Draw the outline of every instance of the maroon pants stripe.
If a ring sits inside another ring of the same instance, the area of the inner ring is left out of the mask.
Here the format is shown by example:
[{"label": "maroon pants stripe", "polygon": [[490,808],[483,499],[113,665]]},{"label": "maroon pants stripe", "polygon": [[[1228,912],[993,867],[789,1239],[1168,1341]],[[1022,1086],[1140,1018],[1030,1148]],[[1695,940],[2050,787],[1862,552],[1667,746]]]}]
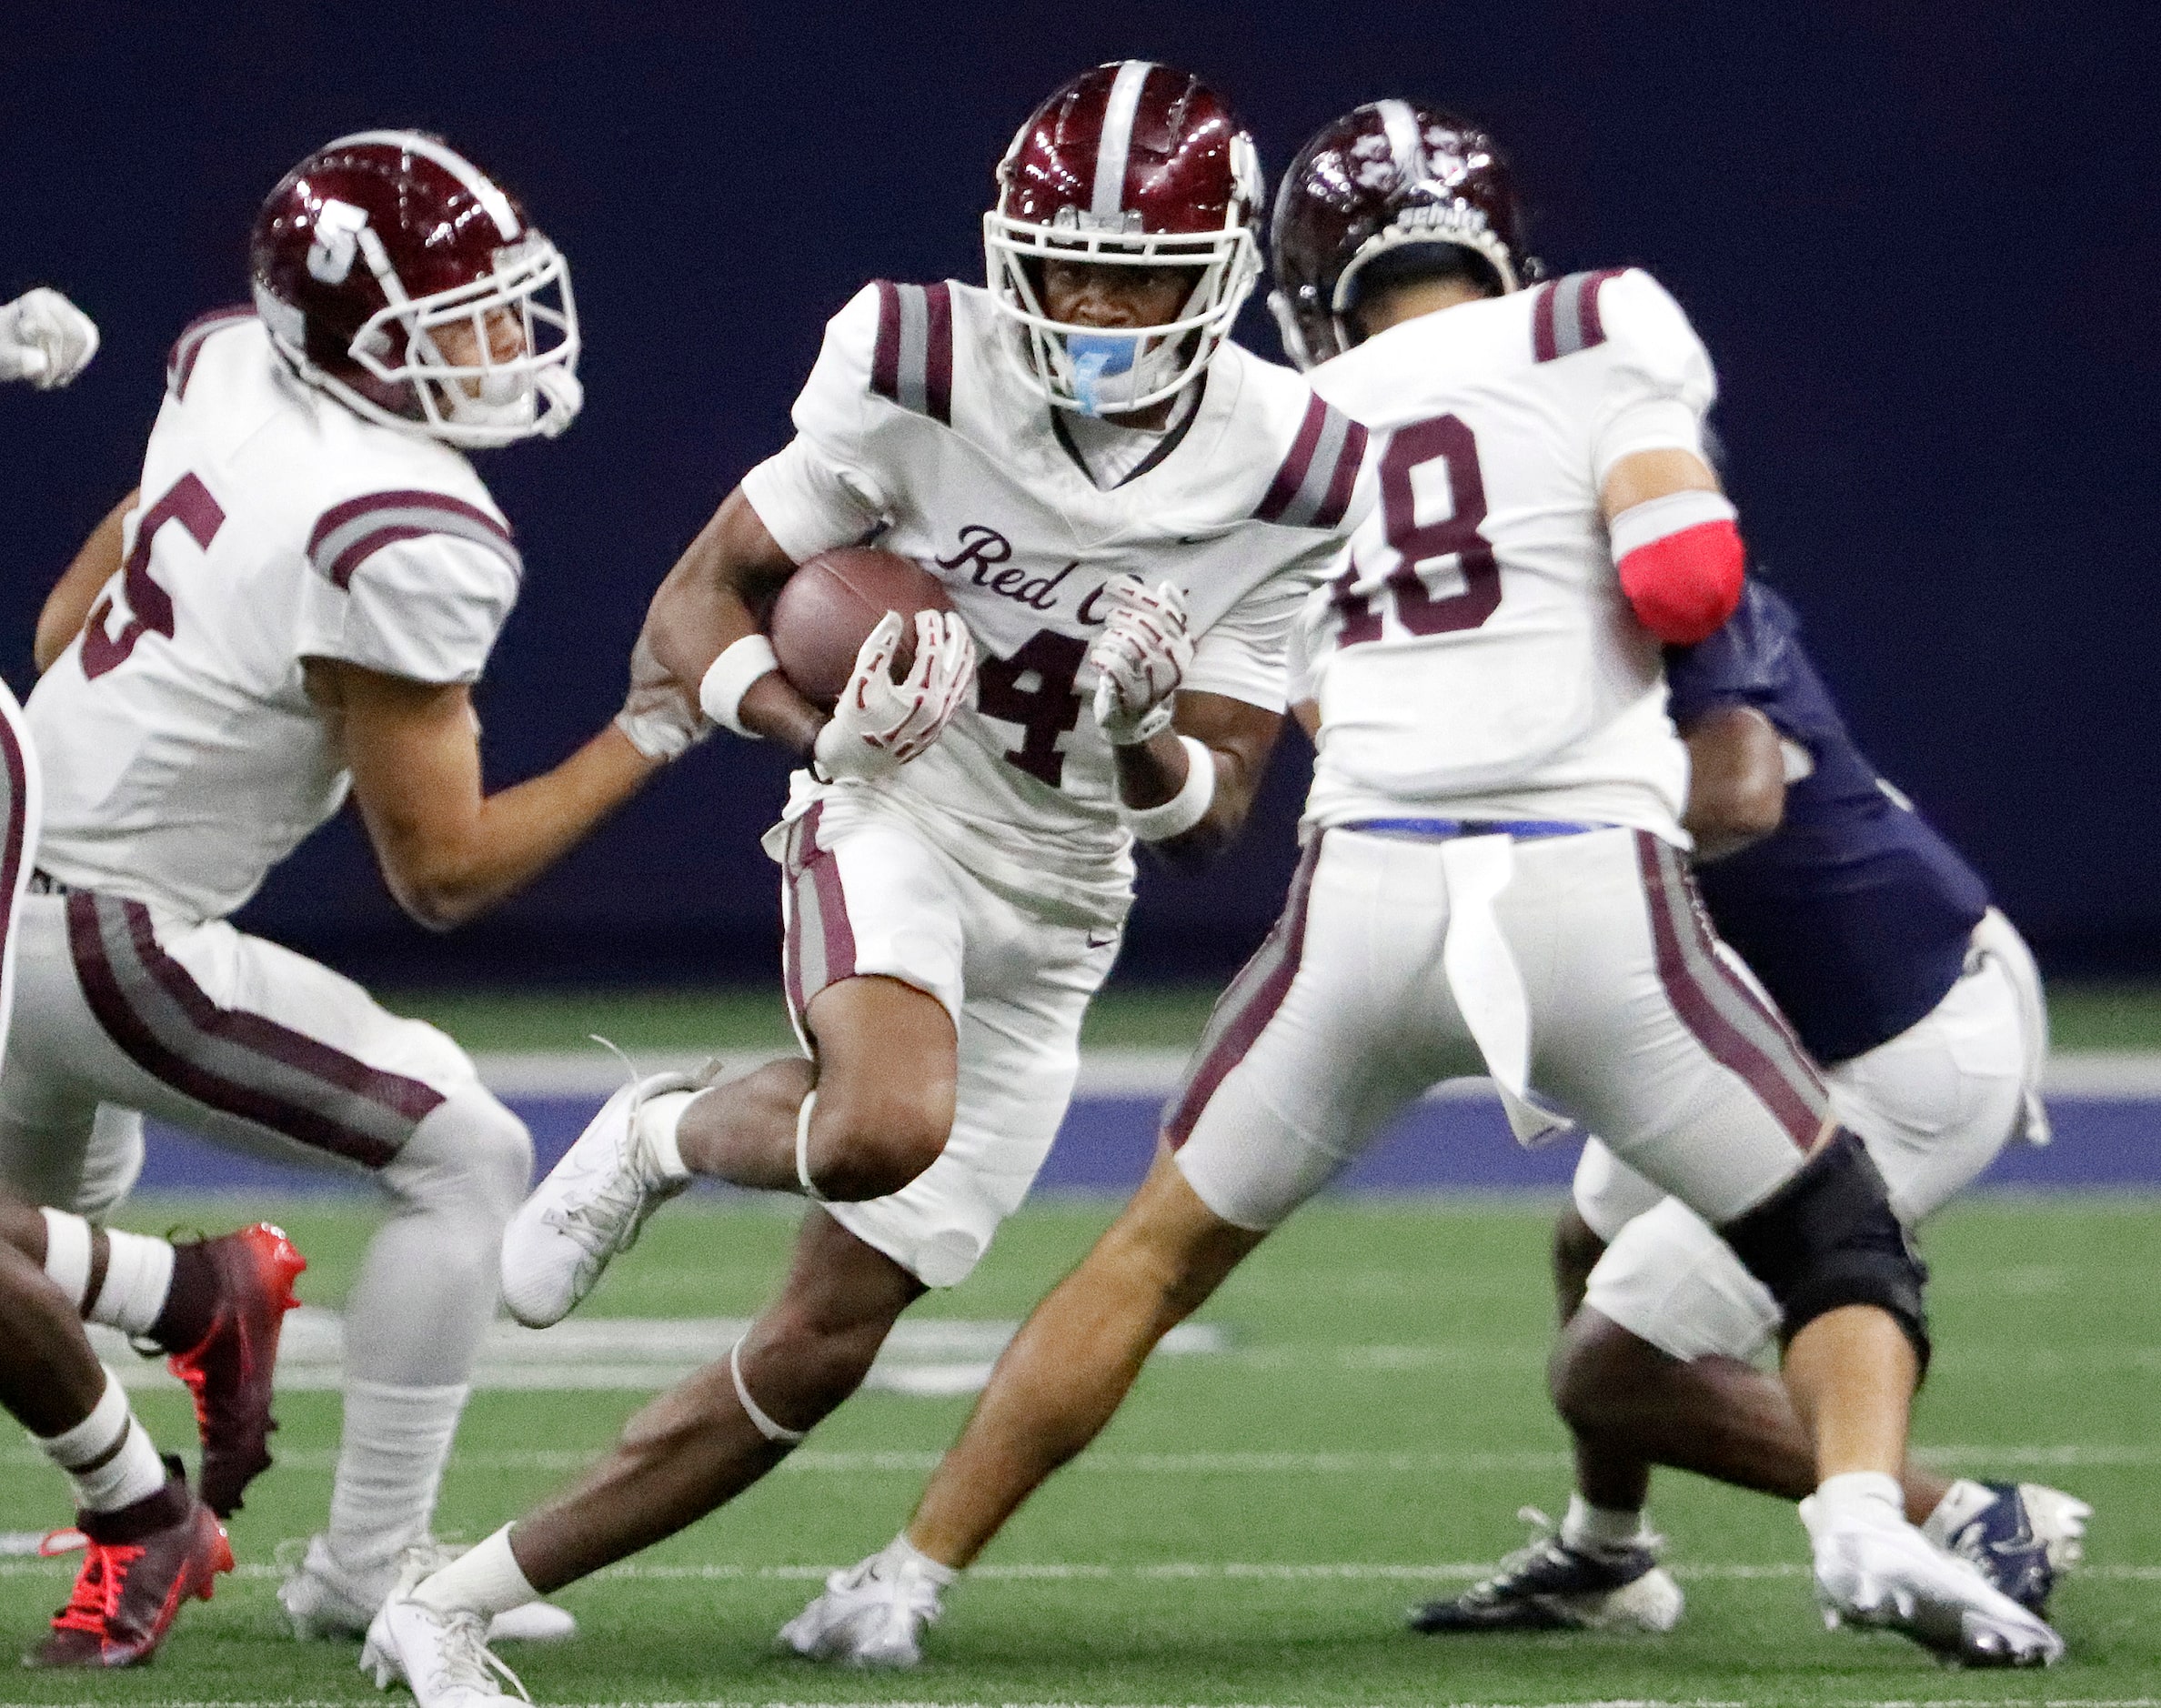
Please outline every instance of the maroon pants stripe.
[{"label": "maroon pants stripe", "polygon": [[1824,1129],[1829,1101],[1813,1065],[1776,1013],[1766,1008],[1718,953],[1679,854],[1661,839],[1639,830],[1636,840],[1661,981],[1671,1004],[1688,1030],[1720,1063],[1741,1077],[1800,1149],[1810,1150]]},{"label": "maroon pants stripe", "polygon": [[260,1014],[220,1008],[156,941],[148,909],[132,900],[77,891],[66,902],[70,948],[79,981],[94,1014],[115,1044],[144,1070],[198,1103],[297,1142],[377,1169],[394,1160],[414,1128],[445,1100],[426,1082],[379,1069]]},{"label": "maroon pants stripe", "polygon": [[1301,963],[1311,889],[1323,839],[1317,833],[1308,847],[1294,875],[1283,911],[1264,943],[1236,977],[1217,1005],[1183,1090],[1166,1118],[1161,1130],[1174,1150],[1187,1141],[1214,1091],[1248,1052],[1281,1007],[1296,977]]},{"label": "maroon pants stripe", "polygon": [[790,1006],[799,1021],[805,1018],[809,1001],[829,985],[856,975],[856,942],[835,855],[818,842],[824,801],[815,803],[796,827],[785,877],[788,891],[788,919],[784,955],[784,980]]},{"label": "maroon pants stripe", "polygon": [[[22,879],[28,831],[29,793],[28,763],[13,713],[0,710],[0,784],[5,786],[5,800],[0,804],[5,825],[0,829],[0,954],[12,941],[15,922],[18,886]],[[5,1029],[10,1017],[0,1013],[0,1029]]]}]

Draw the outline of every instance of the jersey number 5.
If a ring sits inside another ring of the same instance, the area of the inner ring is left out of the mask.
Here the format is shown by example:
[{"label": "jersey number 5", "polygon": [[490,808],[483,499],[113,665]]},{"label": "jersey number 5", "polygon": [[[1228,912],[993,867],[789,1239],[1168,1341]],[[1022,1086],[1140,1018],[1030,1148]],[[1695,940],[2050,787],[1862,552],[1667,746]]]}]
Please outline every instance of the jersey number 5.
[{"label": "jersey number 5", "polygon": [[[1378,640],[1382,635],[1382,619],[1374,601],[1380,590],[1392,596],[1399,621],[1412,635],[1423,636],[1478,628],[1493,615],[1501,599],[1500,571],[1491,544],[1479,529],[1488,513],[1475,438],[1470,427],[1456,416],[1446,415],[1395,429],[1380,462],[1379,476],[1385,542],[1401,561],[1376,593],[1352,591],[1364,568],[1355,559],[1332,585],[1332,603],[1342,620],[1338,644],[1345,647]],[[1419,469],[1434,463],[1444,464],[1451,503],[1448,516],[1437,521],[1420,523],[1413,477]],[[1462,590],[1435,598],[1419,572],[1421,563],[1455,555],[1463,583]]]},{"label": "jersey number 5", "polygon": [[225,512],[197,477],[189,472],[139,517],[134,546],[125,560],[122,591],[128,616],[116,637],[106,631],[114,603],[110,594],[99,601],[88,618],[83,638],[82,665],[85,678],[94,680],[127,659],[145,632],[155,632],[169,639],[176,635],[176,611],[169,593],[150,575],[150,558],[157,534],[169,522],[177,522],[202,549],[207,549],[226,519]]}]

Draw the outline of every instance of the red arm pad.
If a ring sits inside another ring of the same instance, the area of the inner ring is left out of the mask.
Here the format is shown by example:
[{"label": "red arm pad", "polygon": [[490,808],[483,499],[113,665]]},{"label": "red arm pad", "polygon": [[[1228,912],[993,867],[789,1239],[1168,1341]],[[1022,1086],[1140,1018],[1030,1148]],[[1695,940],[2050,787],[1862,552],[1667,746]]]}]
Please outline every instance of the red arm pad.
[{"label": "red arm pad", "polygon": [[1744,578],[1745,550],[1735,523],[1728,518],[1704,522],[1641,545],[1616,563],[1622,588],[1640,621],[1663,643],[1689,646],[1707,638],[1725,622],[1738,606]]}]

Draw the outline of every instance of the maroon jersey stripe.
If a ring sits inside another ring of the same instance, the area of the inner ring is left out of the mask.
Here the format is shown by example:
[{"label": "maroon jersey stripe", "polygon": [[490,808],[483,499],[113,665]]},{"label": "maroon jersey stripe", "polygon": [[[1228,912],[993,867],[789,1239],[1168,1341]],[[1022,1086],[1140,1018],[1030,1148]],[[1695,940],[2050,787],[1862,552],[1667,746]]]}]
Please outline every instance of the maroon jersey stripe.
[{"label": "maroon jersey stripe", "polygon": [[194,319],[183,329],[169,351],[166,365],[166,378],[169,390],[177,398],[183,398],[202,347],[209,337],[226,327],[254,317],[254,308],[242,305],[216,308]]},{"label": "maroon jersey stripe", "polygon": [[1578,314],[1580,336],[1579,348],[1588,348],[1603,343],[1606,339],[1599,306],[1600,294],[1605,283],[1620,276],[1624,269],[1613,268],[1593,272],[1583,277],[1580,294]]},{"label": "maroon jersey stripe", "polygon": [[1540,286],[1535,294],[1533,309],[1533,335],[1534,361],[1541,363],[1553,360],[1558,354],[1555,333],[1555,296],[1558,282],[1550,282]]},{"label": "maroon jersey stripe", "polygon": [[899,402],[901,316],[899,286],[882,280],[875,282],[879,296],[879,325],[871,371],[871,390],[891,401]]},{"label": "maroon jersey stripe", "polygon": [[1271,523],[1279,519],[1302,487],[1328,416],[1328,407],[1319,397],[1312,397],[1291,448],[1255,514],[1257,519]]},{"label": "maroon jersey stripe", "polygon": [[927,286],[924,293],[928,313],[925,392],[929,414],[943,425],[950,426],[953,365],[953,317],[950,286],[942,282]]},{"label": "maroon jersey stripe", "polygon": [[439,491],[415,489],[385,491],[365,495],[342,502],[323,513],[311,532],[307,550],[313,557],[330,533],[362,516],[382,509],[434,509],[471,521],[508,546],[514,544],[514,535],[504,523],[479,507]]},{"label": "maroon jersey stripe", "polygon": [[1333,528],[1341,524],[1349,507],[1368,443],[1368,430],[1361,424],[1351,421],[1327,492],[1315,513],[1312,525],[1323,528]]}]

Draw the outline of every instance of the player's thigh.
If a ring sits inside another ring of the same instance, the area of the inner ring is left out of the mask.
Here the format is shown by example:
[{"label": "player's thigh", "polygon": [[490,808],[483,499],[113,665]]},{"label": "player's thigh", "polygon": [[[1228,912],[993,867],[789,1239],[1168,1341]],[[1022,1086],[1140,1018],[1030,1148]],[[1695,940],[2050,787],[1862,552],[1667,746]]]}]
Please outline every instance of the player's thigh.
[{"label": "player's thigh", "polygon": [[1893,1208],[1909,1226],[1930,1214],[1985,1170],[2022,1125],[2027,1090],[2026,1026],[2020,994],[2008,970],[1995,958],[1978,955],[1934,1010],[1913,1026],[1873,1050],[1841,1064],[1825,1076],[1842,1123],[1861,1135],[1888,1185]]},{"label": "player's thigh", "polygon": [[1776,1302],[1709,1225],[1676,1200],[1668,1197],[1623,1227],[1590,1274],[1583,1302],[1638,1338],[1683,1361],[1714,1355],[1750,1360],[1768,1345],[1781,1321]]},{"label": "player's thigh", "polygon": [[1662,1201],[1666,1195],[1663,1190],[1619,1160],[1601,1140],[1593,1136],[1585,1140],[1572,1182],[1572,1199],[1579,1215],[1601,1241],[1610,1244],[1627,1223]]},{"label": "player's thigh", "polygon": [[1481,1070],[1451,1008],[1433,998],[1447,923],[1446,895],[1433,847],[1333,830],[1308,848],[1277,926],[1219,1001],[1163,1129],[1188,1184],[1215,1215],[1249,1231],[1270,1230],[1336,1175],[1395,1113],[1439,1078]]},{"label": "player's thigh", "polygon": [[1533,1085],[1599,1137],[1625,1164],[1715,1221],[1729,1220],[1759,1202],[1793,1175],[1830,1120],[1827,1096],[1814,1068],[1776,1012],[1734,969],[1695,900],[1683,855],[1645,832],[1610,831],[1539,843],[1518,851],[1515,878],[1500,904],[1503,925],[1518,954],[1533,1013]]},{"label": "player's thigh", "polygon": [[972,1272],[1002,1223],[1023,1201],[1057,1137],[1078,1074],[1080,1021],[1118,953],[1115,933],[1041,916],[965,877],[954,891],[962,932],[966,993],[958,1030],[957,1089],[950,1136],[936,1160],[900,1191],[866,1202],[827,1205],[827,1213],[858,1239],[888,1256],[927,1286],[952,1286]]},{"label": "player's thigh", "polygon": [[914,827],[852,803],[827,799],[785,828],[782,843],[783,980],[789,1012],[807,1050],[816,1047],[809,1013],[822,993],[850,980],[877,978],[891,981],[934,1000],[957,1034],[965,995],[963,906],[957,869]]},{"label": "player's thigh", "polygon": [[5,1041],[14,1006],[18,924],[35,862],[42,814],[42,782],[38,757],[25,729],[20,706],[5,684],[0,684],[0,1063],[4,1063]]},{"label": "player's thigh", "polygon": [[[19,1032],[28,1067],[48,1090],[151,1115],[232,1147],[313,1166],[378,1174],[397,1164],[419,1126],[453,1099],[487,1102],[469,1058],[437,1028],[386,1011],[359,985],[294,952],[218,922],[179,921],[118,897],[80,893],[33,899],[38,929],[25,936],[24,974],[35,966],[47,1010]],[[518,1123],[495,1107],[506,1133]]]}]

